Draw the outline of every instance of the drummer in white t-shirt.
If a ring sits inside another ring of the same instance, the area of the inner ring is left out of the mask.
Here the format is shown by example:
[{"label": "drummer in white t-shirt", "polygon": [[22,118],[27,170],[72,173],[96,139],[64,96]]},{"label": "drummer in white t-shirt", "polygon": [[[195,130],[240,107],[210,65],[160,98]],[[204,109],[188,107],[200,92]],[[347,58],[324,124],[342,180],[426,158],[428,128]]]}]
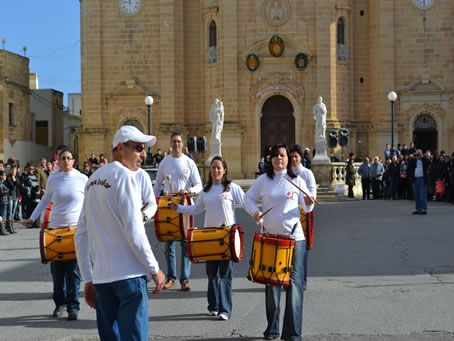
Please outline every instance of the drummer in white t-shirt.
[{"label": "drummer in white t-shirt", "polygon": [[[162,190],[168,193],[178,193],[182,194],[189,193],[199,193],[203,188],[197,167],[193,160],[183,153],[184,139],[180,133],[176,132],[171,135],[171,153],[162,160],[159,166],[158,172],[154,186],[154,193],[156,197],[160,196]],[[165,249],[166,259],[168,268],[167,271],[167,280],[164,286],[166,289],[175,285],[177,276],[176,269],[175,241],[167,241]],[[181,265],[180,278],[181,290],[186,291],[190,291],[189,279],[191,267],[191,263],[186,252],[186,244],[185,240],[181,240]]]}]

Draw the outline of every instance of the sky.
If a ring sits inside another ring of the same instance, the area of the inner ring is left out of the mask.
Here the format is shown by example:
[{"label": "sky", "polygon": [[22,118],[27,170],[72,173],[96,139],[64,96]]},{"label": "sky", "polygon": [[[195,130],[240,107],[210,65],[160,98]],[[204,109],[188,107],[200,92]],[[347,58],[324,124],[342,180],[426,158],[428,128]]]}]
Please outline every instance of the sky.
[{"label": "sky", "polygon": [[1,39],[6,39],[4,46],[5,50],[24,56],[23,46],[27,46],[26,55],[29,59],[29,71],[38,73],[39,89],[54,89],[64,93],[64,105],[67,105],[67,93],[81,93],[80,44],[80,5],[79,0],[0,0],[0,48],[2,48]]}]

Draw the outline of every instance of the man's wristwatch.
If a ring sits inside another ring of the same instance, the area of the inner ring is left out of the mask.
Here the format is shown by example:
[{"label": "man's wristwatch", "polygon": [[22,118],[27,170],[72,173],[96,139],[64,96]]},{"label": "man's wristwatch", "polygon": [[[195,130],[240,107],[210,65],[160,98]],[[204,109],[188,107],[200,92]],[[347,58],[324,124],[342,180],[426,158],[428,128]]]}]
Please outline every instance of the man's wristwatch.
[{"label": "man's wristwatch", "polygon": [[145,222],[149,220],[149,219],[147,215],[145,214],[143,214],[144,223]]}]

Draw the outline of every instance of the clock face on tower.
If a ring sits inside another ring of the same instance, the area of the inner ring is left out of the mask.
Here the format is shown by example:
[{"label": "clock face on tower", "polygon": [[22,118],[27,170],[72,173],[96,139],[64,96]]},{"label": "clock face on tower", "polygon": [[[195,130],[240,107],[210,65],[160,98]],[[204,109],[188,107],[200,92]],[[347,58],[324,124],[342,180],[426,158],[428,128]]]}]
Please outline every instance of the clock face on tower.
[{"label": "clock face on tower", "polygon": [[140,10],[142,5],[142,0],[118,0],[120,10],[123,15],[130,16],[136,15]]},{"label": "clock face on tower", "polygon": [[412,0],[413,4],[418,8],[423,10],[431,8],[435,3],[435,0]]}]

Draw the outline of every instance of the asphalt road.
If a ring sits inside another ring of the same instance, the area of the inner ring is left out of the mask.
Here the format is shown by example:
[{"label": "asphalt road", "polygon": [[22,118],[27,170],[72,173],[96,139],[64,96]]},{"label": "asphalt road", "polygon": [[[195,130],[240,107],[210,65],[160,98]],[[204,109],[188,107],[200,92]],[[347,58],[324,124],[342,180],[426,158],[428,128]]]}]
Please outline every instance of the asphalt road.
[{"label": "asphalt road", "polygon": [[[324,203],[315,209],[315,224],[314,249],[310,252],[308,289],[305,293],[303,322],[304,340],[417,340],[454,340],[454,206],[443,203],[429,203],[429,214],[425,216],[411,216],[415,204],[408,201],[351,201],[340,203]],[[50,317],[54,306],[51,298],[52,282],[48,265],[41,265],[39,257],[38,230],[27,230],[20,228],[16,235],[0,236],[0,340],[97,340],[95,312],[86,305],[81,292],[81,309],[78,322]],[[150,340],[260,340],[265,327],[264,290],[262,285],[249,282],[246,278],[253,234],[257,229],[252,219],[242,210],[237,209],[237,221],[245,230],[245,256],[242,262],[235,264],[233,287],[233,315],[229,321],[219,321],[207,315],[205,265],[192,264],[192,292],[181,292],[177,286],[156,296],[150,293]],[[148,224],[147,231],[154,251],[162,268],[165,269],[164,245],[156,240],[153,224]],[[195,226],[202,226],[202,217],[196,217]]]}]

